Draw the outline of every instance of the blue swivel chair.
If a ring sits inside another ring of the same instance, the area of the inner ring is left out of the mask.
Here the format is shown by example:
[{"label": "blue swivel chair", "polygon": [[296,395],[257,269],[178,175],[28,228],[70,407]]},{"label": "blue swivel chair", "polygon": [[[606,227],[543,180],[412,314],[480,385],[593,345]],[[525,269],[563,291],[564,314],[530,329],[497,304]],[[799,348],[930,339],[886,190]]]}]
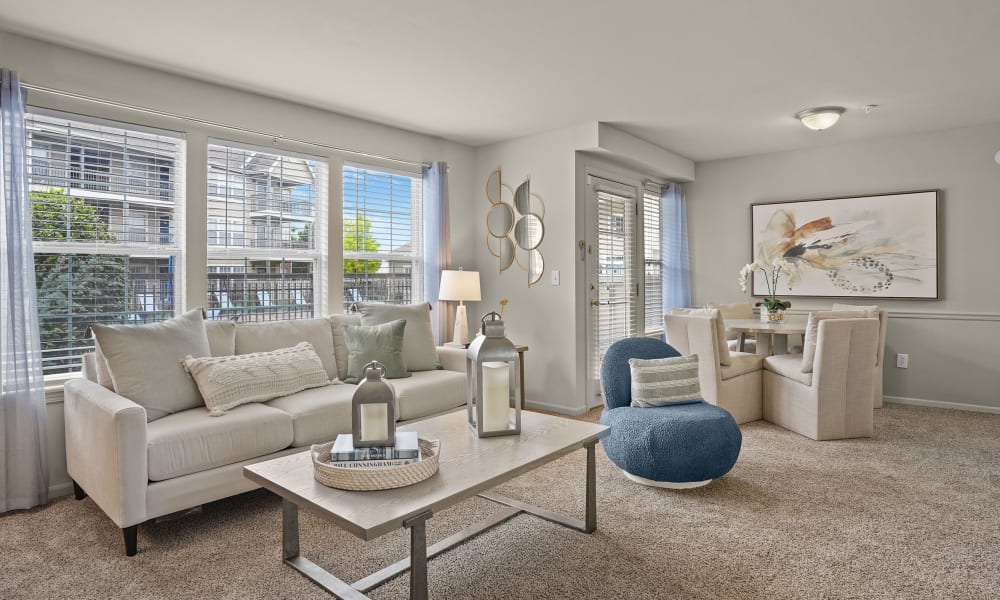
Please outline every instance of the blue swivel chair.
[{"label": "blue swivel chair", "polygon": [[631,376],[628,362],[630,358],[651,359],[681,356],[679,352],[664,342],[654,338],[636,337],[619,340],[612,344],[606,352],[601,365],[601,380],[605,405],[600,421],[611,428],[609,434],[600,441],[606,453],[629,479],[646,485],[678,489],[700,487],[725,474],[734,466],[740,452],[743,435],[732,415],[724,409],[701,400],[690,403],[649,408],[631,407]]}]

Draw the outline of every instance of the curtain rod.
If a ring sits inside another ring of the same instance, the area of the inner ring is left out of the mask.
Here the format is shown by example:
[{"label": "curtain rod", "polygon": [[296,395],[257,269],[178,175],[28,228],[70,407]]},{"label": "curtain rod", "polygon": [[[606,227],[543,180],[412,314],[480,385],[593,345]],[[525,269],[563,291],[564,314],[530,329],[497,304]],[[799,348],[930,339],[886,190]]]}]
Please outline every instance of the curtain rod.
[{"label": "curtain rod", "polygon": [[27,83],[22,81],[21,86],[25,90],[69,98],[164,117],[186,121],[242,133],[271,138],[274,142],[285,141],[331,150],[338,152],[380,160],[421,167],[429,167],[431,164],[426,163],[348,149],[328,144],[274,134],[263,131],[226,124],[209,120],[130,104]]}]

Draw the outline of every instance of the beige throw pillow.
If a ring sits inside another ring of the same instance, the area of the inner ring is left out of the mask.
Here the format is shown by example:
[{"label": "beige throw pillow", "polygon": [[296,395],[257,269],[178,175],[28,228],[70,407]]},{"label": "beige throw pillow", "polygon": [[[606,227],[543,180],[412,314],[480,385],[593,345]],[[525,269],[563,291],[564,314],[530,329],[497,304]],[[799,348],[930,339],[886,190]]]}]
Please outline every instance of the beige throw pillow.
[{"label": "beige throw pillow", "polygon": [[801,371],[804,373],[812,373],[816,349],[819,323],[823,320],[828,319],[853,319],[866,318],[865,312],[861,311],[814,311],[809,314],[803,345],[803,354]]},{"label": "beige throw pillow", "polygon": [[113,325],[95,324],[91,327],[107,363],[115,392],[144,407],[149,421],[202,405],[202,398],[194,381],[185,371],[181,363],[186,356],[201,357],[209,356],[210,349],[200,308],[162,322],[139,325]]},{"label": "beige throw pillow", "polygon": [[339,379],[344,380],[348,377],[349,361],[348,363],[349,351],[345,338],[344,325],[352,326],[361,325],[361,314],[334,314],[329,317],[330,324],[332,329],[333,342]]},{"label": "beige throw pillow", "polygon": [[302,342],[293,347],[271,351],[219,357],[185,358],[183,365],[195,380],[211,416],[221,416],[227,411],[245,403],[261,402],[288,395],[307,389],[324,386],[330,383],[322,362],[310,343]]},{"label": "beige throw pillow", "polygon": [[718,347],[720,365],[725,366],[731,366],[731,358],[729,349],[726,338],[725,324],[720,309],[716,308],[676,308],[672,310],[672,314],[677,315],[682,315],[708,317],[715,321],[715,326],[717,339],[716,344]]},{"label": "beige throw pillow", "polygon": [[357,303],[362,325],[378,325],[401,319],[406,321],[403,343],[403,355],[407,370],[412,372],[441,369],[441,364],[436,352],[430,316],[430,304],[426,303],[403,305],[372,303]]},{"label": "beige throw pillow", "polygon": [[293,347],[303,341],[309,342],[320,359],[330,380],[337,379],[339,375],[330,323],[327,318],[312,318],[256,323],[239,323],[236,328],[235,347],[237,355],[264,352]]},{"label": "beige throw pillow", "polygon": [[235,354],[235,342],[236,322],[229,320],[205,320],[205,326],[209,344],[211,356],[231,356]]}]

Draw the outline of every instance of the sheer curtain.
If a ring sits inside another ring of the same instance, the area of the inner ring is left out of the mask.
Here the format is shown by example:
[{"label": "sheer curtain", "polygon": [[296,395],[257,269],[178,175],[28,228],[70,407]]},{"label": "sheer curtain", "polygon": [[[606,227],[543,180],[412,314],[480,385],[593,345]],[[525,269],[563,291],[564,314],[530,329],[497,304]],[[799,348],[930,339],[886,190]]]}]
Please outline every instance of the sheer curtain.
[{"label": "sheer curtain", "polygon": [[673,183],[664,187],[661,198],[662,202],[662,215],[661,219],[662,235],[662,245],[661,249],[664,265],[663,288],[663,311],[666,316],[674,308],[690,307],[691,303],[691,292],[685,200],[682,185]]},{"label": "sheer curtain", "polygon": [[48,490],[44,387],[41,366],[38,321],[31,235],[31,210],[27,189],[25,159],[24,101],[18,74],[0,68],[0,135],[2,146],[0,195],[4,214],[0,224],[0,364],[0,512],[28,508],[47,502]]},{"label": "sheer curtain", "polygon": [[454,316],[449,303],[439,301],[438,297],[440,285],[441,271],[449,268],[451,263],[450,242],[449,203],[447,164],[443,162],[435,162],[431,166],[423,168],[424,220],[424,286],[426,299],[432,306],[431,317],[437,345],[450,338]]}]

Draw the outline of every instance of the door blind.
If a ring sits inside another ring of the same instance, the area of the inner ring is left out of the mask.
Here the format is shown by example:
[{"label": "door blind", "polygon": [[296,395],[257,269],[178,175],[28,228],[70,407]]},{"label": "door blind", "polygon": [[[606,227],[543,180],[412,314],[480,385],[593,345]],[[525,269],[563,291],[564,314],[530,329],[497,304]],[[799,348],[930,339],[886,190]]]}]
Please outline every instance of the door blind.
[{"label": "door blind", "polygon": [[643,298],[644,316],[644,333],[662,331],[664,326],[663,315],[663,268],[661,250],[662,239],[661,228],[661,200],[660,195],[657,191],[646,190],[643,195],[642,214],[643,230],[644,294]]},{"label": "door blind", "polygon": [[601,360],[608,347],[615,341],[630,335],[637,329],[635,304],[637,293],[636,275],[634,271],[635,227],[635,199],[597,190],[597,233],[598,249],[596,307],[597,317],[592,321],[596,329],[591,336],[597,345],[596,351],[591,353],[593,358],[592,373],[598,374]]}]

